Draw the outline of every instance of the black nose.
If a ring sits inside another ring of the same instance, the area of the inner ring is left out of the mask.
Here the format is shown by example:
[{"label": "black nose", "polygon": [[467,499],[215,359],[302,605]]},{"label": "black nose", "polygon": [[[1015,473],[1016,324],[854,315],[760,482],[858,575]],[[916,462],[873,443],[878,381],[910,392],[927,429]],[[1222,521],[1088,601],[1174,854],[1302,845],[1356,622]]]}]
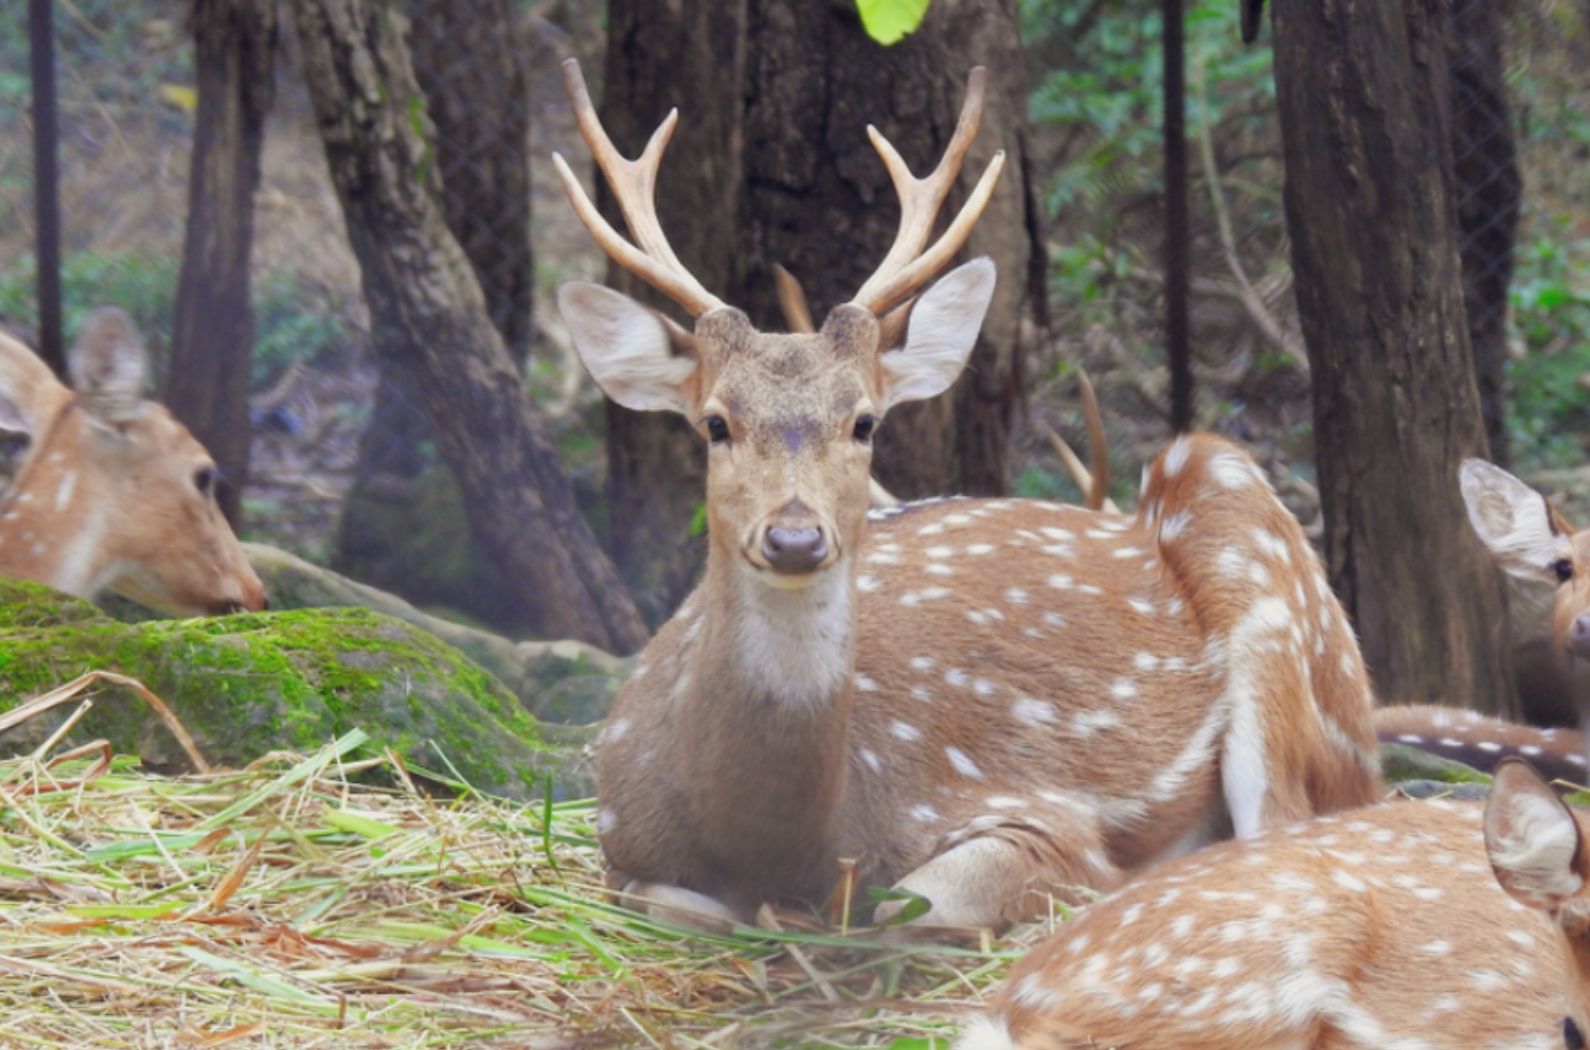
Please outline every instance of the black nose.
[{"label": "black nose", "polygon": [[775,527],[767,530],[762,546],[763,555],[775,571],[781,574],[796,575],[815,571],[827,555],[828,547],[822,530],[817,528],[793,529]]}]

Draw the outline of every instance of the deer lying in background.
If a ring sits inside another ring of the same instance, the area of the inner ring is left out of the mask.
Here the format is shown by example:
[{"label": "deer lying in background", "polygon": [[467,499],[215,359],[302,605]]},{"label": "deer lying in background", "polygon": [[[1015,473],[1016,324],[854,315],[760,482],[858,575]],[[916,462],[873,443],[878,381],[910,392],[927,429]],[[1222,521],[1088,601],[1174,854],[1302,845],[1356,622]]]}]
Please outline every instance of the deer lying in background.
[{"label": "deer lying in background", "polygon": [[1405,801],[1317,819],[1169,863],[1092,906],[1017,964],[982,1018],[969,1027],[956,1050],[1050,1050],[1121,1047],[1137,1050],[1383,1050],[1582,1047],[1590,999],[1590,864],[1581,824],[1528,766],[1515,758],[1501,765],[1486,807],[1458,803]]},{"label": "deer lying in background", "polygon": [[147,360],[129,317],[117,308],[102,308],[89,319],[69,358],[74,390],[66,388],[29,348],[0,332],[0,429],[23,431],[31,440],[9,490],[0,499],[0,575],[36,581],[85,599],[107,588],[152,608],[177,616],[207,616],[265,607],[263,588],[214,500],[219,475],[209,454],[165,408],[143,398]]},{"label": "deer lying in background", "polygon": [[[614,291],[583,282],[563,285],[558,301],[577,348],[600,388],[624,406],[683,413],[708,441],[709,554],[704,581],[644,651],[609,715],[600,751],[598,828],[613,887],[652,913],[716,924],[747,920],[764,901],[822,901],[835,883],[839,858],[854,858],[862,887],[895,886],[931,901],[923,923],[994,926],[1035,915],[1083,887],[1110,889],[1132,870],[1234,831],[1241,835],[1374,799],[1379,785],[1368,685],[1353,636],[1301,530],[1242,451],[1208,435],[1175,441],[1149,470],[1134,518],[1033,500],[935,500],[867,514],[872,434],[891,405],[940,394],[962,370],[991,297],[994,269],[986,259],[967,263],[920,292],[962,244],[999,174],[999,154],[941,240],[926,248],[934,217],[976,132],[984,74],[973,71],[961,120],[939,168],[917,181],[881,135],[871,132],[902,199],[901,233],[877,272],[813,334],[763,335],[683,270],[659,229],[650,188],[677,115],[671,113],[637,162],[620,157],[600,127],[575,63],[564,69],[577,119],[641,247],[635,248],[602,220],[560,157],[557,165],[579,216],[611,256],[680,303],[697,321],[689,333]],[[876,910],[882,920],[904,907],[891,899]]]},{"label": "deer lying in background", "polygon": [[[1566,677],[1574,658],[1590,655],[1590,532],[1576,532],[1544,497],[1505,471],[1485,461],[1470,458],[1461,467],[1459,480],[1471,524],[1503,570],[1522,579],[1548,582],[1556,588],[1551,648]],[[1381,740],[1407,743],[1481,769],[1490,769],[1505,753],[1525,756],[1551,778],[1582,785],[1590,774],[1582,731],[1540,730],[1448,707],[1391,707],[1375,712],[1375,726]],[[1590,696],[1576,695],[1582,730],[1590,713],[1584,707]]]}]

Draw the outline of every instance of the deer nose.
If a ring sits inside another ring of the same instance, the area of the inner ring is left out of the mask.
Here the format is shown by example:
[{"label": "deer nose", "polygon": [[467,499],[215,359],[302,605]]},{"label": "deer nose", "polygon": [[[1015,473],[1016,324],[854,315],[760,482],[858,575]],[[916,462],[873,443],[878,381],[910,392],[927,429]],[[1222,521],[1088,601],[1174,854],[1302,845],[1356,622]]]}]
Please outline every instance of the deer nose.
[{"label": "deer nose", "polygon": [[1575,618],[1568,633],[1568,646],[1575,656],[1590,657],[1590,614],[1584,614]]},{"label": "deer nose", "polygon": [[762,544],[762,554],[775,572],[787,575],[796,575],[814,572],[828,555],[828,545],[822,530],[818,528],[808,528],[796,529],[773,527],[766,531]]}]

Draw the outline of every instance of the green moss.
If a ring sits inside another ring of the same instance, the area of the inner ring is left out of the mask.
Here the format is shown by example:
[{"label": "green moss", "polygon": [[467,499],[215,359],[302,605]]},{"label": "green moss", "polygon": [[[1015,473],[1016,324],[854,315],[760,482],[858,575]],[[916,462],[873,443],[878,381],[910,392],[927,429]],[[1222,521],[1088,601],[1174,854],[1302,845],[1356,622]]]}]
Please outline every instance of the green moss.
[{"label": "green moss", "polygon": [[[172,707],[210,762],[236,766],[275,749],[307,750],[358,727],[370,734],[377,746],[392,746],[417,768],[446,769],[443,756],[474,786],[492,792],[527,797],[550,768],[561,775],[564,793],[588,793],[589,779],[568,775],[573,764],[566,750],[544,744],[537,724],[502,685],[445,643],[410,625],[358,608],[280,612],[207,619],[123,624],[44,588],[7,586],[0,594],[0,623],[8,624],[4,662],[0,662],[0,711],[91,669],[114,670],[141,680]],[[106,737],[119,751],[140,753],[148,762],[181,764],[183,755],[140,700],[118,696],[99,703],[74,731],[73,738]],[[37,745],[67,714],[61,709],[0,737],[0,749],[14,753]]]}]

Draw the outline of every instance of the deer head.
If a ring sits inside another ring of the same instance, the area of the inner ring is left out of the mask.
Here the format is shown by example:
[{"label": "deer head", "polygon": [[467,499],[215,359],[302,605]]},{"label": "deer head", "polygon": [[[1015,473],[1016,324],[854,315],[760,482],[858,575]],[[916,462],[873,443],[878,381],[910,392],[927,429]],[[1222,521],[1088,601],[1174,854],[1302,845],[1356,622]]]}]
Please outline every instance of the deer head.
[{"label": "deer head", "polygon": [[931,175],[918,181],[882,135],[868,128],[902,199],[902,221],[896,241],[878,270],[849,303],[836,307],[813,334],[758,333],[744,313],[715,298],[681,266],[660,229],[652,197],[656,172],[678,116],[671,112],[636,162],[621,158],[601,127],[575,61],[564,63],[566,84],[581,130],[615,194],[639,248],[622,238],[596,211],[561,157],[554,158],[572,203],[586,226],[614,259],[679,303],[696,321],[690,333],[618,292],[574,281],[559,288],[558,301],[576,347],[597,383],[612,400],[635,410],[671,410],[686,416],[709,444],[707,510],[714,566],[728,566],[775,590],[800,590],[846,559],[862,529],[867,507],[872,434],[893,404],[936,396],[950,386],[970,354],[993,291],[994,267],[987,259],[967,263],[907,304],[963,244],[994,187],[1004,157],[998,153],[955,221],[935,244],[926,248],[937,209],[951,186],[979,124],[986,74],[974,69],[959,125],[943,160]]},{"label": "deer head", "polygon": [[212,615],[265,607],[263,588],[214,500],[219,474],[210,455],[165,408],[142,397],[148,362],[129,317],[117,308],[101,308],[86,323],[69,359],[73,390],[62,385],[38,357],[20,343],[0,334],[0,426],[27,434],[31,443],[10,490],[0,502],[0,574],[44,583],[86,599],[106,587],[159,611],[180,616]]}]

